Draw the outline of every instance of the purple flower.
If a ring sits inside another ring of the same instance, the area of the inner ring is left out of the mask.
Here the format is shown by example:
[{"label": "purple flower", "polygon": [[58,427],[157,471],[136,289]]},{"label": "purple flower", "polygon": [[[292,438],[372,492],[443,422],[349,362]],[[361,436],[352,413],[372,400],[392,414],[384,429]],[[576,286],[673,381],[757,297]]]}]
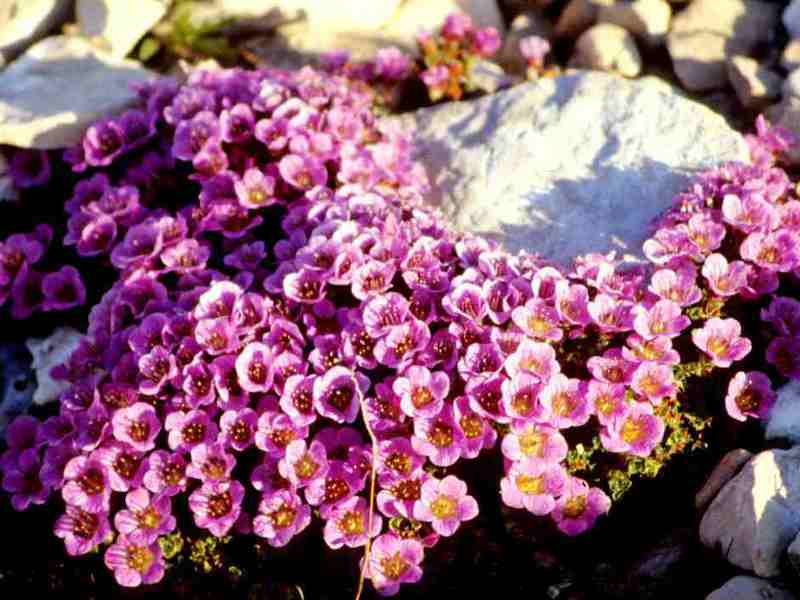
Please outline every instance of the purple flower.
[{"label": "purple flower", "polygon": [[239,202],[243,207],[251,209],[259,209],[276,203],[275,192],[275,179],[256,168],[251,168],[244,172],[243,176],[234,183],[234,188]]},{"label": "purple flower", "polygon": [[295,154],[288,154],[279,161],[279,171],[282,178],[290,185],[302,191],[307,191],[317,186],[321,186],[325,184],[328,178],[328,174],[323,163],[317,159],[309,155],[302,156]]},{"label": "purple flower", "polygon": [[149,544],[140,544],[130,539],[126,535],[122,534],[117,537],[116,542],[107,549],[104,556],[105,565],[113,571],[118,584],[125,587],[136,587],[140,585],[156,583],[162,579],[165,571],[160,548],[157,542]]},{"label": "purple flower", "polygon": [[57,519],[54,528],[54,532],[57,537],[64,539],[66,551],[71,556],[77,556],[89,553],[106,540],[112,535],[112,529],[106,513],[91,513],[69,504],[65,508],[65,513]]},{"label": "purple flower", "polygon": [[204,482],[218,482],[228,479],[236,463],[235,459],[232,454],[226,452],[226,448],[222,443],[204,444],[193,447],[190,453],[192,462],[185,468],[186,475]]},{"label": "purple flower", "polygon": [[590,488],[586,482],[578,478],[570,477],[564,487],[562,496],[557,500],[555,508],[551,514],[559,530],[571,536],[577,535],[591,528],[598,517],[608,512],[612,501],[599,488]]},{"label": "purple flower", "polygon": [[372,295],[381,294],[386,292],[391,288],[396,269],[394,265],[390,263],[374,260],[367,260],[355,270],[351,287],[353,295],[360,300],[365,300]]},{"label": "purple flower", "polygon": [[372,296],[364,303],[363,312],[363,322],[366,333],[373,338],[380,338],[388,334],[397,326],[403,323],[410,318],[409,303],[402,295],[394,292]]},{"label": "purple flower", "polygon": [[137,450],[145,452],[155,448],[155,440],[161,429],[161,422],[152,406],[143,402],[138,402],[129,407],[118,410],[112,418],[112,422],[114,437],[118,440],[129,444]]},{"label": "purple flower", "polygon": [[530,300],[523,306],[515,308],[512,312],[512,321],[530,337],[558,342],[563,336],[563,332],[559,325],[559,316],[556,310],[550,306],[542,299],[535,298]]},{"label": "purple flower", "polygon": [[756,371],[750,372],[738,372],[730,381],[725,401],[727,412],[731,417],[740,421],[745,421],[747,417],[762,419],[766,417],[774,404],[777,397],[771,386],[770,379],[763,373]]},{"label": "purple flower", "polygon": [[502,382],[502,400],[505,413],[515,419],[540,419],[545,416],[544,411],[538,400],[541,385],[538,378],[525,372],[519,372],[513,377]]},{"label": "purple flower", "polygon": [[106,442],[94,451],[93,457],[106,467],[109,479],[110,486],[113,491],[124,492],[142,485],[148,462],[144,459],[145,453],[135,449],[127,443],[112,441]]},{"label": "purple flower", "polygon": [[213,113],[209,111],[201,111],[188,120],[181,121],[176,128],[172,150],[172,154],[175,158],[186,161],[190,161],[202,150],[206,143],[218,137],[220,129],[219,118]]},{"label": "purple flower", "polygon": [[96,459],[84,456],[79,456],[70,460],[65,467],[64,474],[65,482],[61,492],[66,503],[83,509],[91,513],[108,512],[111,493],[111,488],[106,467]]},{"label": "purple flower", "polygon": [[22,189],[39,186],[47,184],[51,177],[52,169],[49,157],[46,151],[42,150],[28,149],[16,149],[11,153],[8,167],[8,171],[12,179],[14,186]]},{"label": "purple flower", "polygon": [[206,482],[189,496],[189,506],[194,516],[195,523],[198,527],[207,529],[214,535],[218,537],[225,536],[231,529],[241,514],[241,503],[244,496],[244,488],[238,481],[231,480],[219,482]]},{"label": "purple flower", "polygon": [[304,439],[308,434],[308,426],[296,426],[286,414],[268,411],[263,413],[259,418],[255,438],[256,447],[275,457],[282,457],[288,445],[295,440]]},{"label": "purple flower", "polygon": [[482,296],[482,291],[481,287],[471,283],[462,283],[456,287],[447,295],[442,300],[442,306],[446,312],[453,316],[460,317],[477,322],[481,322],[487,314],[488,307]]},{"label": "purple flower", "polygon": [[634,373],[631,385],[633,391],[646,399],[651,403],[655,405],[660,404],[663,399],[673,396],[677,391],[677,387],[674,381],[673,372],[672,368],[668,365],[647,361],[640,364]]},{"label": "purple flower", "polygon": [[365,567],[366,576],[369,577],[379,594],[388,596],[396,594],[402,583],[414,583],[420,580],[422,576],[422,570],[420,566],[424,553],[422,544],[414,539],[401,539],[392,533],[387,533],[377,537],[372,545],[368,563]]},{"label": "purple flower", "polygon": [[308,446],[304,440],[295,440],[288,444],[284,457],[279,464],[279,470],[280,474],[298,488],[306,486],[315,479],[324,478],[328,471],[329,465],[325,448],[319,441],[314,441]]},{"label": "purple flower", "polygon": [[446,17],[441,29],[441,34],[448,39],[459,40],[472,33],[474,26],[473,22],[470,16],[464,13],[458,12],[452,12]]},{"label": "purple flower", "polygon": [[600,293],[588,304],[588,310],[594,322],[602,331],[611,333],[631,330],[633,323],[632,303],[624,301],[617,300],[606,294]]},{"label": "purple flower", "polygon": [[119,155],[125,150],[125,133],[121,125],[110,119],[97,122],[88,128],[83,139],[83,147],[86,163],[92,166],[108,166]]},{"label": "purple flower", "polygon": [[555,306],[558,312],[559,317],[568,323],[579,326],[584,326],[589,324],[591,320],[588,310],[589,295],[588,290],[585,286],[576,284],[570,285],[567,281],[561,280],[556,283],[555,294]]},{"label": "purple flower", "polygon": [[378,462],[378,481],[382,487],[389,487],[402,480],[408,479],[419,473],[425,461],[423,457],[415,451],[407,438],[403,437],[397,437],[389,440],[381,441],[379,445]]},{"label": "purple flower", "polygon": [[680,356],[678,352],[673,350],[671,339],[667,337],[658,337],[647,340],[641,337],[637,334],[631,334],[627,339],[628,346],[622,348],[622,356],[628,361],[635,364],[640,362],[651,361],[669,365],[677,365],[680,361]]},{"label": "purple flower", "polygon": [[328,515],[324,528],[324,539],[330,548],[336,549],[345,545],[351,549],[365,545],[368,539],[377,536],[381,530],[383,521],[379,514],[373,514],[370,522],[369,507],[364,499],[356,496],[349,499],[336,506]]},{"label": "purple flower", "polygon": [[431,478],[422,485],[420,499],[415,502],[413,515],[415,519],[431,523],[432,528],[439,534],[445,536],[452,536],[463,521],[467,521],[475,518],[479,513],[478,505],[474,498],[467,494],[467,485],[459,479],[451,475],[441,480]]},{"label": "purple flower", "polygon": [[504,436],[501,447],[503,455],[511,461],[523,461],[553,465],[560,463],[567,455],[568,446],[564,437],[555,429],[549,426],[522,421],[513,421],[510,432]]},{"label": "purple flower", "polygon": [[295,425],[302,427],[307,426],[316,420],[317,416],[314,406],[313,388],[317,378],[314,376],[292,375],[286,380],[280,400],[280,405],[283,410],[289,417]]},{"label": "purple flower", "polygon": [[18,511],[26,510],[32,504],[39,505],[44,503],[49,496],[50,488],[44,485],[40,476],[41,464],[38,451],[34,449],[27,449],[17,454],[12,464],[3,466],[2,483],[2,489],[11,494],[11,503],[13,508]]},{"label": "purple flower", "polygon": [[741,261],[734,261],[730,263],[723,255],[715,253],[707,257],[702,269],[702,274],[707,280],[712,291],[719,296],[727,297],[738,294],[741,289],[747,285],[750,267],[745,263]]},{"label": "purple flower", "polygon": [[303,268],[296,273],[291,273],[286,276],[283,281],[283,289],[286,297],[297,302],[311,304],[317,303],[324,298],[326,290],[326,285],[324,275],[316,270]]},{"label": "purple flower", "polygon": [[587,368],[595,379],[610,383],[630,383],[633,373],[636,368],[636,363],[629,362],[624,358],[623,354],[619,348],[613,348],[606,351],[602,357],[592,357],[587,360]]},{"label": "purple flower", "polygon": [[649,339],[661,336],[676,337],[687,327],[692,323],[688,316],[683,315],[679,304],[670,300],[660,300],[648,309],[639,305],[635,311],[634,329],[642,338]]},{"label": "purple flower", "polygon": [[288,490],[278,490],[270,493],[265,494],[259,506],[259,514],[253,519],[253,532],[260,537],[265,538],[272,547],[283,547],[296,535],[305,529],[311,521],[311,508],[302,502],[295,492]]},{"label": "purple flower", "polygon": [[779,296],[775,296],[772,300],[768,308],[761,310],[761,320],[770,324],[777,334],[781,336],[796,337],[800,337],[800,302],[792,298]]},{"label": "purple flower", "polygon": [[621,415],[611,418],[604,430],[601,431],[600,437],[604,447],[611,452],[626,453],[646,458],[662,440],[665,429],[664,423],[658,416],[654,415],[650,405],[643,403],[634,403]]},{"label": "purple flower", "polygon": [[142,488],[128,492],[125,499],[127,510],[121,510],[115,515],[114,520],[115,527],[120,533],[125,535],[134,543],[148,546],[157,541],[158,537],[169,533],[175,529],[176,519],[171,513],[171,501],[169,496],[151,496],[149,492]]},{"label": "purple flower", "polygon": [[702,329],[694,329],[691,333],[694,344],[708,355],[715,366],[727,368],[734,362],[743,358],[750,352],[752,345],[749,339],[741,336],[741,324],[735,319],[728,319],[712,318],[706,322]]},{"label": "purple flower", "polygon": [[399,81],[407,78],[410,74],[413,68],[413,64],[410,58],[397,47],[386,47],[378,50],[375,59],[376,74],[385,79],[392,81]]},{"label": "purple flower", "polygon": [[167,383],[178,375],[178,370],[175,356],[169,352],[162,346],[155,346],[149,352],[138,359],[138,365],[141,376],[138,386],[139,391],[144,394],[154,395],[160,392]]},{"label": "purple flower", "polygon": [[272,368],[273,354],[269,347],[263,343],[257,342],[249,342],[237,357],[235,367],[241,388],[248,392],[267,392],[273,387],[273,372]]},{"label": "purple flower", "polygon": [[377,496],[377,501],[381,512],[388,517],[403,517],[408,519],[413,518],[413,509],[415,504],[421,497],[421,486],[431,477],[424,470],[420,470],[409,477],[404,479],[387,482]]},{"label": "purple flower", "polygon": [[501,481],[501,495],[503,503],[513,508],[523,508],[535,515],[540,516],[550,514],[556,506],[556,498],[560,497],[567,480],[567,475],[563,467],[542,462],[527,461],[512,462],[505,477]]},{"label": "purple flower", "polygon": [[396,378],[393,385],[394,392],[401,398],[401,407],[404,413],[413,418],[418,417],[428,418],[436,415],[441,411],[444,401],[449,393],[450,383],[449,377],[445,372],[439,371],[431,373],[426,367],[412,366],[405,371],[404,376]]},{"label": "purple flower", "polygon": [[251,138],[253,134],[255,125],[255,118],[252,110],[248,104],[239,103],[235,105],[230,109],[223,110],[220,115],[220,124],[221,138],[226,142],[239,144],[245,142]]},{"label": "purple flower", "polygon": [[800,378],[800,338],[792,337],[785,337],[781,336],[773,339],[768,345],[766,353],[766,359],[769,364],[775,365],[778,371],[781,375],[790,379],[796,379]]},{"label": "purple flower", "polygon": [[430,331],[426,324],[416,319],[411,319],[394,328],[391,332],[376,343],[374,351],[376,359],[383,365],[401,370],[410,365],[415,356],[426,348],[431,338]]},{"label": "purple flower", "polygon": [[443,90],[446,86],[450,78],[450,72],[446,65],[442,64],[438,64],[430,67],[420,73],[420,78],[430,90]]},{"label": "purple flower", "polygon": [[571,379],[561,374],[557,374],[545,385],[540,395],[539,400],[546,412],[549,424],[559,429],[586,424],[589,418],[591,407],[586,397],[586,383],[576,379]]}]

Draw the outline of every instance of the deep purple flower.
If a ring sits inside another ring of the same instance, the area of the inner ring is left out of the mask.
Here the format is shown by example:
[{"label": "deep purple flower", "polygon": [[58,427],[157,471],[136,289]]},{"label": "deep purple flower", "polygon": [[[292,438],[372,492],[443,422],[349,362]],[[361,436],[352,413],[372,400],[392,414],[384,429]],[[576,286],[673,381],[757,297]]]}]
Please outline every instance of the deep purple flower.
[{"label": "deep purple flower", "polygon": [[728,319],[712,318],[706,322],[702,329],[694,329],[691,334],[694,344],[708,355],[715,366],[727,368],[734,362],[742,359],[750,352],[752,345],[749,339],[741,336],[741,324],[735,319]]},{"label": "deep purple flower", "polygon": [[570,477],[564,487],[562,496],[557,500],[552,516],[559,530],[571,536],[577,535],[591,528],[598,517],[608,512],[611,502],[602,490],[595,488],[590,488],[586,482],[578,478]]},{"label": "deep purple flower", "polygon": [[106,513],[91,513],[69,504],[65,508],[65,513],[57,519],[54,528],[54,532],[57,537],[64,539],[66,551],[71,556],[77,556],[89,553],[112,536],[112,529]]},{"label": "deep purple flower", "polygon": [[800,378],[800,338],[780,336],[773,339],[769,344],[766,351],[766,359],[768,363],[774,365],[782,376],[792,379],[796,379]]},{"label": "deep purple flower", "polygon": [[511,463],[507,473],[500,483],[501,495],[504,504],[513,508],[523,508],[535,515],[540,516],[546,515],[552,512],[556,506],[556,499],[561,495],[568,477],[563,467],[557,464],[553,465],[543,462],[523,461]]},{"label": "deep purple flower", "polygon": [[155,542],[148,544],[141,544],[134,541],[122,533],[117,538],[116,542],[107,549],[104,556],[105,565],[113,571],[118,584],[125,587],[137,587],[142,584],[149,584],[156,583],[162,579],[165,571],[159,544]]},{"label": "deep purple flower", "polygon": [[195,523],[198,527],[207,529],[214,535],[218,537],[226,536],[241,514],[241,505],[244,494],[244,488],[238,481],[231,480],[219,482],[206,482],[189,496],[189,506],[194,516]]},{"label": "deep purple flower", "polygon": [[97,122],[88,128],[83,139],[83,149],[86,162],[92,166],[107,166],[119,155],[125,150],[125,132],[122,126],[111,118]]},{"label": "deep purple flower", "polygon": [[762,419],[766,417],[774,404],[777,396],[772,388],[770,380],[765,374],[757,371],[750,372],[738,372],[730,381],[725,401],[727,412],[731,417],[740,421],[745,421],[747,417]]},{"label": "deep purple flower", "polygon": [[760,315],[762,321],[769,323],[779,336],[800,337],[800,301],[790,297],[776,296],[772,300],[768,308],[762,310]]},{"label": "deep purple flower", "polygon": [[213,113],[209,111],[200,111],[189,120],[182,121],[177,125],[172,150],[172,154],[175,158],[186,161],[190,161],[202,150],[206,143],[218,136],[220,131],[219,118]]},{"label": "deep purple flower", "polygon": [[27,449],[17,454],[14,461],[10,464],[3,466],[2,481],[2,489],[11,494],[11,503],[14,510],[21,511],[25,510],[32,504],[39,505],[44,503],[49,496],[50,488],[43,483],[40,474],[42,465],[37,449]]},{"label": "deep purple flower", "polygon": [[265,538],[271,546],[278,547],[284,546],[296,535],[305,529],[311,521],[311,508],[302,502],[295,492],[288,490],[277,490],[270,493],[265,494],[259,506],[259,514],[253,519],[253,532],[260,537]]},{"label": "deep purple flower", "polygon": [[142,487],[127,493],[125,502],[128,509],[117,512],[114,518],[115,527],[120,533],[127,536],[132,542],[146,546],[155,543],[159,536],[165,535],[173,531],[176,525],[176,519],[171,513],[171,504],[170,497],[166,495],[158,496],[153,496]]}]

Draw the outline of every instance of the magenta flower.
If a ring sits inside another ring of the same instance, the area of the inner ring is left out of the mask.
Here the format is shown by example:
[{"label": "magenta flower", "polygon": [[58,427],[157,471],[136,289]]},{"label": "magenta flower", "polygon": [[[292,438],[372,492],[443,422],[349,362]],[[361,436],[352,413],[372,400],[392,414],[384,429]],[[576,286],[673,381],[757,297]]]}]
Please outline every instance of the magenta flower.
[{"label": "magenta flower", "polygon": [[582,326],[588,325],[591,321],[591,317],[588,311],[589,295],[588,290],[584,285],[570,284],[564,280],[556,282],[555,295],[555,306],[561,319],[573,325]]},{"label": "magenta flower", "polygon": [[176,128],[172,150],[172,155],[181,160],[190,161],[201,152],[208,142],[213,143],[219,136],[219,118],[210,111],[200,111],[189,120],[181,121]]},{"label": "magenta flower", "polygon": [[543,407],[538,401],[538,395],[542,387],[538,378],[525,372],[521,372],[511,378],[502,381],[502,400],[505,413],[513,419],[535,419],[540,420],[546,416]]},{"label": "magenta flower", "polygon": [[777,226],[779,218],[777,210],[768,202],[758,194],[750,194],[743,197],[727,193],[722,200],[722,214],[725,221],[740,230],[748,234],[757,231],[767,232],[772,230]]},{"label": "magenta flower", "polygon": [[16,455],[16,459],[12,464],[3,466],[2,483],[2,489],[11,494],[11,503],[13,508],[18,511],[26,510],[31,504],[40,505],[46,501],[49,495],[50,488],[43,484],[40,476],[41,464],[38,451],[34,449],[27,449]]},{"label": "magenta flower", "polygon": [[205,411],[195,409],[187,412],[174,412],[168,415],[165,420],[165,428],[168,433],[168,444],[171,450],[188,451],[201,443],[210,443],[216,440],[218,433],[218,428]]},{"label": "magenta flower", "polygon": [[370,522],[369,517],[369,506],[363,498],[355,496],[336,506],[328,515],[323,534],[328,547],[335,549],[345,546],[353,548],[365,545],[368,539],[377,536],[381,531],[383,520],[379,514],[373,514]]},{"label": "magenta flower", "polygon": [[415,502],[413,513],[416,520],[430,522],[435,532],[446,537],[454,534],[462,522],[473,519],[477,516],[479,511],[477,503],[473,497],[467,495],[467,486],[462,480],[450,475],[441,480],[431,478],[422,485],[420,499]]},{"label": "magenta flower", "polygon": [[368,260],[356,268],[352,278],[351,290],[353,295],[360,300],[365,300],[373,295],[385,293],[390,289],[396,272],[396,268],[392,263],[375,260]]},{"label": "magenta flower", "polygon": [[651,361],[669,365],[677,365],[680,361],[680,356],[678,352],[673,349],[671,339],[667,337],[658,337],[647,340],[641,337],[637,334],[631,334],[627,339],[628,346],[622,348],[622,356],[628,361],[635,364],[646,361]]},{"label": "magenta flower", "polygon": [[237,358],[235,366],[241,388],[248,392],[266,392],[271,389],[273,382],[273,373],[272,369],[273,353],[267,345],[259,342],[251,342],[245,346]]},{"label": "magenta flower", "polygon": [[442,299],[442,307],[448,314],[477,322],[481,322],[488,312],[488,307],[482,296],[482,288],[472,283],[461,283]]},{"label": "magenta flower", "polygon": [[259,506],[259,514],[253,519],[253,532],[260,537],[265,538],[272,547],[283,547],[296,535],[303,531],[311,523],[311,510],[309,506],[303,503],[295,492],[288,490],[278,490],[265,494]]},{"label": "magenta flower", "polygon": [[463,379],[468,379],[473,376],[491,375],[499,372],[503,366],[503,358],[497,345],[492,342],[487,343],[473,343],[469,345],[466,352],[463,357],[458,363],[458,370]]},{"label": "magenta flower", "polygon": [[155,447],[155,440],[161,429],[161,422],[154,408],[149,404],[142,402],[137,402],[131,406],[118,410],[112,418],[112,424],[114,436],[119,441],[130,444],[134,448],[142,452],[147,452]]},{"label": "magenta flower", "polygon": [[279,461],[279,471],[282,476],[298,488],[306,486],[315,479],[324,478],[328,471],[329,465],[325,448],[321,442],[313,440],[309,446],[304,440],[295,440],[288,444],[284,457]]},{"label": "magenta flower", "polygon": [[676,337],[687,327],[692,323],[688,316],[683,315],[679,304],[670,300],[660,300],[648,309],[640,305],[635,309],[634,329],[642,338],[649,339],[661,336]]},{"label": "magenta flower", "polygon": [[189,496],[189,506],[194,516],[195,523],[198,527],[207,529],[214,535],[218,537],[225,536],[231,529],[241,514],[241,505],[244,494],[244,488],[238,481],[231,480],[219,482],[206,482]]},{"label": "magenta flower", "polygon": [[484,448],[492,448],[497,441],[497,433],[488,420],[481,416],[471,408],[469,399],[465,396],[460,396],[454,400],[454,418],[462,436],[461,453],[462,458],[476,458]]},{"label": "magenta flower", "polygon": [[305,498],[310,505],[319,507],[320,516],[327,519],[332,509],[353,496],[362,488],[362,480],[360,474],[350,464],[337,460],[330,460],[328,471],[325,476],[313,479],[305,489]]},{"label": "magenta flower", "polygon": [[702,269],[702,274],[707,280],[712,291],[719,296],[727,297],[735,295],[739,293],[741,289],[747,285],[748,275],[750,268],[747,264],[741,261],[734,261],[730,263],[723,255],[715,253],[707,257]]},{"label": "magenta flower", "polygon": [[366,575],[371,580],[378,593],[384,596],[395,595],[403,583],[415,583],[422,578],[422,570],[419,564],[423,561],[424,552],[422,544],[414,539],[402,539],[390,532],[377,537],[373,542],[368,564],[364,566]]},{"label": "magenta flower", "polygon": [[523,421],[513,421],[510,432],[504,436],[501,446],[502,454],[511,461],[523,461],[553,465],[560,463],[567,455],[568,447],[565,438],[555,429],[546,425],[535,424]]},{"label": "magenta flower", "polygon": [[438,466],[449,466],[455,463],[461,455],[462,434],[455,422],[452,405],[446,403],[436,416],[428,418],[415,418],[414,423],[414,434],[411,440],[412,446],[416,452],[427,457],[434,464]]},{"label": "magenta flower", "polygon": [[308,426],[316,420],[317,416],[313,401],[313,390],[317,376],[292,375],[286,380],[280,400],[280,406],[296,426],[301,427]]},{"label": "magenta flower", "polygon": [[731,379],[725,401],[727,412],[731,417],[740,421],[745,421],[747,417],[762,419],[766,417],[774,404],[777,396],[771,386],[770,378],[760,372],[755,371],[751,372],[739,372]]},{"label": "magenta flower", "polygon": [[253,135],[255,124],[255,118],[252,110],[248,104],[240,103],[227,110],[223,110],[220,115],[220,123],[221,137],[225,142],[232,143],[243,143],[249,140]]},{"label": "magenta flower", "polygon": [[413,418],[417,417],[428,418],[433,417],[441,411],[444,401],[449,393],[450,383],[449,377],[445,372],[439,371],[431,373],[426,367],[412,366],[405,371],[404,376],[396,378],[393,385],[393,390],[400,398],[400,405],[404,413]]},{"label": "magenta flower", "polygon": [[171,379],[175,378],[178,374],[178,369],[176,359],[174,355],[161,346],[155,346],[147,353],[141,356],[138,360],[138,365],[141,378],[138,383],[139,391],[144,394],[153,395],[158,394]]},{"label": "magenta flower", "polygon": [[114,543],[105,551],[104,560],[107,567],[113,571],[118,584],[125,587],[138,587],[139,585],[156,583],[162,579],[165,571],[160,548],[157,542],[150,544],[139,544],[122,533]]},{"label": "magenta flower", "polygon": [[527,461],[512,462],[505,477],[501,481],[501,495],[503,503],[513,508],[523,508],[535,515],[540,516],[546,515],[552,512],[556,506],[556,500],[562,493],[568,477],[563,467],[542,462]]},{"label": "magenta flower", "polygon": [[143,485],[154,494],[163,494],[169,496],[173,496],[185,490],[187,485],[186,472],[186,462],[183,456],[177,453],[173,454],[163,450],[156,450],[147,457],[147,469],[143,477]]},{"label": "magenta flower", "polygon": [[193,447],[190,453],[191,462],[186,468],[185,472],[187,476],[197,479],[204,483],[209,482],[213,483],[223,481],[230,478],[231,473],[236,463],[234,456],[226,451],[226,446],[220,443],[204,444]]},{"label": "magenta flower", "polygon": [[588,308],[589,313],[593,321],[602,331],[611,333],[631,330],[633,325],[633,306],[630,302],[618,300],[604,293],[600,293],[589,303]]},{"label": "magenta flower", "polygon": [[660,404],[663,399],[673,396],[677,391],[677,387],[674,381],[673,371],[670,366],[654,362],[642,362],[637,368],[633,375],[631,386],[634,391],[654,405]]},{"label": "magenta flower", "polygon": [[446,86],[450,77],[450,72],[446,65],[442,64],[438,64],[430,67],[420,73],[420,78],[430,90],[443,90]]},{"label": "magenta flower", "polygon": [[692,330],[692,339],[695,345],[708,355],[715,366],[727,368],[734,362],[743,358],[750,352],[752,345],[749,339],[741,337],[741,324],[735,319],[728,319],[712,318],[706,322],[703,328]]},{"label": "magenta flower", "polygon": [[379,447],[377,472],[379,484],[384,487],[389,487],[402,480],[408,479],[419,473],[426,459],[415,451],[407,437],[397,437],[389,440],[381,441]]},{"label": "magenta flower", "polygon": [[589,418],[591,407],[586,397],[586,383],[576,379],[571,379],[561,374],[557,374],[543,387],[539,400],[546,413],[548,424],[559,429],[586,424]]},{"label": "magenta flower", "polygon": [[363,305],[363,323],[366,333],[374,339],[381,338],[391,332],[393,328],[405,322],[410,318],[409,303],[402,295],[393,292],[369,297]]},{"label": "magenta flower", "polygon": [[591,528],[598,517],[608,512],[611,502],[602,490],[595,488],[590,488],[586,482],[578,478],[572,477],[567,480],[562,496],[557,500],[555,508],[551,514],[559,530],[571,536],[577,535]]},{"label": "magenta flower", "polygon": [[136,449],[126,442],[112,441],[104,443],[95,450],[92,456],[106,467],[112,491],[124,492],[142,485],[143,479],[147,466],[147,462],[144,458],[146,453]]},{"label": "magenta flower", "polygon": [[288,445],[295,440],[304,439],[308,436],[308,426],[298,426],[285,414],[274,411],[266,411],[258,418],[255,440],[256,447],[272,456],[283,457]]},{"label": "magenta flower", "polygon": [[297,302],[308,304],[314,304],[319,302],[325,297],[326,289],[325,279],[323,275],[320,271],[312,269],[303,268],[296,273],[291,273],[286,276],[283,281],[283,290],[286,297]]},{"label": "magenta flower", "polygon": [[62,489],[62,495],[66,503],[77,507],[91,513],[108,512],[111,493],[111,488],[106,467],[96,459],[84,456],[79,456],[70,460],[65,467],[64,474],[65,483]]},{"label": "magenta flower", "polygon": [[238,451],[243,451],[253,444],[255,433],[257,426],[258,416],[254,410],[249,408],[244,408],[239,410],[230,410],[223,413],[219,419],[220,432],[218,440],[224,444]]},{"label": "magenta flower", "polygon": [[377,503],[380,510],[386,517],[403,517],[409,519],[413,518],[413,509],[415,504],[421,497],[421,487],[431,476],[423,470],[419,470],[410,477],[382,485],[382,489],[377,496]]},{"label": "magenta flower", "polygon": [[113,532],[106,513],[91,513],[69,504],[65,508],[65,513],[57,519],[54,528],[55,535],[64,540],[66,551],[71,556],[77,556],[89,553],[112,536]]},{"label": "magenta flower", "polygon": [[457,40],[461,39],[473,32],[474,25],[470,16],[464,13],[458,12],[452,12],[446,17],[441,29],[441,34],[448,39]]},{"label": "magenta flower", "polygon": [[390,333],[376,342],[374,351],[376,359],[383,365],[401,370],[410,365],[417,354],[426,349],[431,338],[430,331],[426,324],[416,319],[411,319],[392,329]]},{"label": "magenta flower", "polygon": [[512,312],[512,321],[530,337],[557,342],[563,337],[563,332],[559,325],[559,317],[558,312],[543,300],[536,298],[530,300],[523,306],[515,308]]},{"label": "magenta flower", "polygon": [[361,400],[369,385],[369,380],[364,376],[339,365],[328,370],[323,376],[316,379],[313,388],[314,406],[321,415],[331,419],[338,423],[351,423],[355,421],[359,412]]},{"label": "magenta flower", "polygon": [[604,430],[599,434],[604,447],[611,452],[628,453],[645,458],[650,455],[655,447],[663,438],[665,426],[662,420],[654,414],[650,405],[643,403],[633,403],[626,412],[611,419]]},{"label": "magenta flower", "polygon": [[475,31],[473,37],[473,48],[476,53],[483,57],[489,57],[496,53],[500,47],[501,43],[500,35],[496,29],[492,27],[487,27]]},{"label": "magenta flower", "polygon": [[121,510],[115,515],[114,520],[115,527],[120,533],[125,535],[134,543],[148,546],[156,542],[159,536],[165,535],[173,531],[176,525],[176,519],[171,513],[171,502],[169,496],[151,496],[147,490],[140,488],[127,493],[125,502],[128,510]]}]

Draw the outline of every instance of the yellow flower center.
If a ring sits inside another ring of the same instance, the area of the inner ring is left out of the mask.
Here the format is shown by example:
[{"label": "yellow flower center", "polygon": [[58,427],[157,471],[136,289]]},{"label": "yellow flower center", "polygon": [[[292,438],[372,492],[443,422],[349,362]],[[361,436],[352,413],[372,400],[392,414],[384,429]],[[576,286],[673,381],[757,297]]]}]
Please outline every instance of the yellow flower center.
[{"label": "yellow flower center", "polygon": [[516,484],[518,489],[522,492],[529,495],[542,495],[545,491],[545,484],[543,476],[533,476],[521,474],[516,477]]}]

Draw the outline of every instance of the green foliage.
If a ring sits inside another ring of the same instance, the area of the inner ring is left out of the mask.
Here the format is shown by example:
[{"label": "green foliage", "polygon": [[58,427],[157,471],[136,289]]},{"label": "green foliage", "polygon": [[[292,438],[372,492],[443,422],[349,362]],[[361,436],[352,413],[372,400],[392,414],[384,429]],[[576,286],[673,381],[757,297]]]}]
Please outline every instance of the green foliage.
[{"label": "green foliage", "polygon": [[184,547],[184,543],[182,535],[179,531],[171,534],[160,537],[158,541],[162,554],[166,560],[171,560],[180,554]]},{"label": "green foliage", "polygon": [[180,2],[176,7],[172,15],[169,32],[164,41],[173,53],[185,58],[212,58],[225,62],[235,61],[238,52],[231,46],[227,37],[220,32],[222,28],[231,23],[232,18],[222,18],[201,20],[195,14],[195,2]]},{"label": "green foliage", "polygon": [[199,569],[206,573],[222,569],[225,565],[224,554],[224,546],[232,540],[231,536],[220,538],[211,535],[195,540],[192,544],[189,559]]}]

